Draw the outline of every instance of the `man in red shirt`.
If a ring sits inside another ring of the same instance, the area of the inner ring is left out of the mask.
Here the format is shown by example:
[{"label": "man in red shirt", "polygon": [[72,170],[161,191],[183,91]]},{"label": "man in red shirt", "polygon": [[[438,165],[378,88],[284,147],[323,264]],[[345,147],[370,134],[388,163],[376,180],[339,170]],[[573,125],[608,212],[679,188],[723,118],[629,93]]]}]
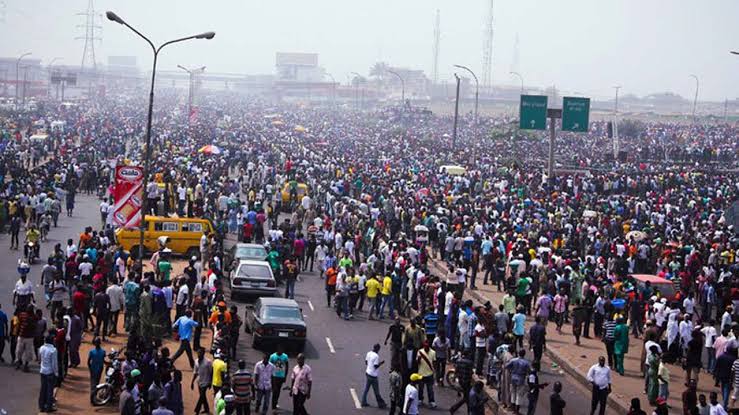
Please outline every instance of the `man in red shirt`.
[{"label": "man in red shirt", "polygon": [[29,304],[18,316],[19,322],[19,336],[16,354],[17,358],[16,365],[16,370],[21,368],[23,365],[23,372],[29,372],[28,364],[35,358],[34,347],[34,339],[36,322],[36,318],[33,306]]}]

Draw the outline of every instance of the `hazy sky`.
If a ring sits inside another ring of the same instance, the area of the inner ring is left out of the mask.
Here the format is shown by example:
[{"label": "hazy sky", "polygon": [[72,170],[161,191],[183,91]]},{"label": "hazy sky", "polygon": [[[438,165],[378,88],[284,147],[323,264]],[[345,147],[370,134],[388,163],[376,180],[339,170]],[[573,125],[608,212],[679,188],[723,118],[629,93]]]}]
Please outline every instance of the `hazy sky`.
[{"label": "hazy sky", "polygon": [[[176,44],[163,50],[159,68],[173,71],[177,64],[196,66],[207,65],[209,72],[274,73],[275,52],[319,52],[319,64],[343,83],[351,70],[366,74],[373,63],[381,59],[394,66],[424,69],[430,77],[432,62],[433,27],[436,9],[441,11],[440,79],[450,78],[454,63],[468,65],[481,76],[484,19],[490,0],[207,0],[97,0],[94,5],[101,14],[110,9],[158,43],[185,35],[211,30],[218,32],[214,40]],[[639,95],[670,90],[692,99],[695,83],[690,74],[700,77],[700,100],[717,100],[739,97],[739,56],[729,55],[728,50],[739,49],[739,0],[690,1],[686,0],[495,0],[493,70],[494,84],[518,84],[511,75],[516,34],[520,41],[518,71],[522,73],[528,86],[546,86],[554,84],[565,91],[575,91],[595,97],[612,96],[612,85],[623,85],[622,94],[634,93]],[[85,10],[88,0],[3,0],[6,9],[0,11],[0,56],[16,56],[28,50],[46,63],[55,56],[63,57],[63,64],[80,64],[83,42],[74,38],[84,32],[75,26],[84,22],[76,13]],[[109,55],[137,55],[141,69],[149,69],[152,57],[146,44],[126,28],[100,18],[102,42],[96,44],[97,60],[104,63]]]}]

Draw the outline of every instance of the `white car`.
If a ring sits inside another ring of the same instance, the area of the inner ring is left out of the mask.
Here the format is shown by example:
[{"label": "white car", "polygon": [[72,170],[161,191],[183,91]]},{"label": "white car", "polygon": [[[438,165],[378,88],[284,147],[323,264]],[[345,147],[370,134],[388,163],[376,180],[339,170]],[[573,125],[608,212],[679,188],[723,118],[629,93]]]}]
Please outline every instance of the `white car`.
[{"label": "white car", "polygon": [[271,268],[268,262],[264,261],[248,260],[240,260],[238,264],[231,273],[230,277],[231,293],[231,298],[234,299],[240,295],[248,296],[267,297],[275,296],[277,293],[277,285]]}]

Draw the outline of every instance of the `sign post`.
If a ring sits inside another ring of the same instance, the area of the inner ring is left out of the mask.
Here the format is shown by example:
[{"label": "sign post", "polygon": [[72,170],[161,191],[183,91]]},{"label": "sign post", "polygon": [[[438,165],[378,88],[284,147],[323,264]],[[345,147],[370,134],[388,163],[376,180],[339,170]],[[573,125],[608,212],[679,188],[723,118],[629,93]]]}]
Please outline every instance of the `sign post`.
[{"label": "sign post", "polygon": [[556,120],[562,117],[562,109],[547,109],[547,115],[549,119],[549,123],[550,139],[549,143],[548,166],[548,180],[552,180],[554,175],[554,150],[556,134]]},{"label": "sign post", "polygon": [[563,97],[562,122],[562,131],[581,132],[588,132],[589,128],[589,119],[590,99],[588,98],[574,97]]},{"label": "sign post", "polygon": [[546,130],[547,106],[547,96],[533,95],[521,95],[520,101],[519,128],[529,130]]}]

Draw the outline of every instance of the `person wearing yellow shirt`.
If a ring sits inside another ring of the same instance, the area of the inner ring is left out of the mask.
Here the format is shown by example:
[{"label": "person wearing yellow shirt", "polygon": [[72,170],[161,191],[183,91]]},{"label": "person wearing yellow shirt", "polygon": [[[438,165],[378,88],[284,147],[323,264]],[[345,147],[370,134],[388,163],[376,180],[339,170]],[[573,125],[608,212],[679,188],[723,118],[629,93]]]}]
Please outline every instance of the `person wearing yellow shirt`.
[{"label": "person wearing yellow shirt", "polygon": [[370,309],[369,320],[374,320],[375,313],[379,316],[379,311],[380,305],[378,301],[380,297],[379,296],[380,291],[382,286],[377,275],[375,275],[367,281],[365,285],[366,289],[366,293]]},{"label": "person wearing yellow shirt", "polygon": [[223,382],[224,376],[227,372],[227,365],[223,359],[222,360],[221,352],[217,352],[214,356],[215,358],[212,364],[212,385],[215,394],[223,387]]},{"label": "person wearing yellow shirt", "polygon": [[382,303],[380,307],[379,314],[379,318],[383,320],[384,311],[387,306],[390,319],[394,319],[394,297],[392,291],[393,282],[390,275],[386,275],[383,280],[381,292],[382,296]]},{"label": "person wearing yellow shirt", "polygon": [[419,350],[417,354],[418,374],[423,377],[421,384],[418,389],[419,395],[419,401],[422,402],[424,394],[424,385],[425,385],[428,393],[429,405],[431,409],[436,408],[435,398],[433,389],[434,381],[434,371],[433,362],[435,361],[436,357],[435,351],[429,347],[428,341],[427,340],[423,342],[423,348]]}]

